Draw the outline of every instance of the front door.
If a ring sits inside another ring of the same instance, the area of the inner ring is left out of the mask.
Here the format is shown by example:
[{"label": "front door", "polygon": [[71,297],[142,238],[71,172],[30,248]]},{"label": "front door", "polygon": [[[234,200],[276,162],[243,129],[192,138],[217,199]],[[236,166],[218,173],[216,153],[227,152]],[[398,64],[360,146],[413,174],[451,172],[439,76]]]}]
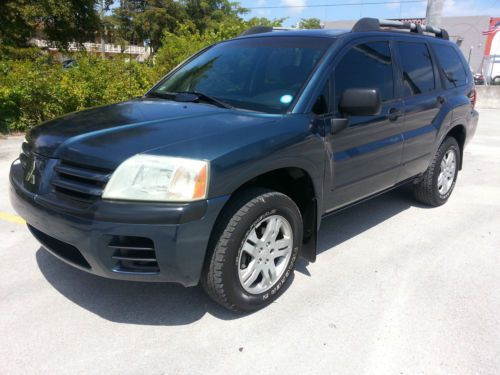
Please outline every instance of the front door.
[{"label": "front door", "polygon": [[356,201],[392,186],[396,183],[401,163],[403,141],[404,104],[396,95],[394,81],[395,71],[389,41],[369,41],[350,46],[335,66],[331,79],[331,100],[333,107],[333,117],[345,117],[339,110],[340,97],[345,90],[351,88],[375,88],[379,90],[382,100],[382,108],[379,114],[372,116],[351,116],[347,128],[335,134],[326,134],[325,139],[330,155],[329,172],[330,188],[327,194],[327,206],[329,211]]}]

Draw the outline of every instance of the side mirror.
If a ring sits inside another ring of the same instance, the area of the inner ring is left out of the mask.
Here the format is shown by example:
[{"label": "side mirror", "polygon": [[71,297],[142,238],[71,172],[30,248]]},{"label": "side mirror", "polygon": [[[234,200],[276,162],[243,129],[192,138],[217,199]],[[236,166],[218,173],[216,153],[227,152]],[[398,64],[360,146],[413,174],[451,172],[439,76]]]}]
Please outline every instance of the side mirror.
[{"label": "side mirror", "polygon": [[362,88],[351,88],[344,91],[340,99],[340,108],[341,112],[350,115],[365,116],[376,115],[380,113],[381,107],[381,97],[378,89]]}]

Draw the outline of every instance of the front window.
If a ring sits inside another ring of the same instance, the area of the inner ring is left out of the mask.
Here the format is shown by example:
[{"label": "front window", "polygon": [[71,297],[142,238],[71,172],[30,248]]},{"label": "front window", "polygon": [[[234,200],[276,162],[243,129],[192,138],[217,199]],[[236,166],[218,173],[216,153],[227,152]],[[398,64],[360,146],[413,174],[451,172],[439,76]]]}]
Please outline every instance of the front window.
[{"label": "front window", "polygon": [[289,108],[304,85],[326,50],[334,40],[330,38],[286,37],[256,37],[230,41],[221,43],[212,47],[184,65],[169,77],[159,84],[153,93],[164,94],[184,92],[198,92],[215,98],[234,107],[250,110],[272,113],[285,113]]},{"label": "front window", "polygon": [[362,44],[356,45],[347,52],[337,66],[334,74],[335,110],[338,110],[340,98],[345,90],[351,88],[375,88],[379,90],[382,101],[388,101],[394,98],[394,85],[392,59],[389,44],[388,42],[368,42]]}]

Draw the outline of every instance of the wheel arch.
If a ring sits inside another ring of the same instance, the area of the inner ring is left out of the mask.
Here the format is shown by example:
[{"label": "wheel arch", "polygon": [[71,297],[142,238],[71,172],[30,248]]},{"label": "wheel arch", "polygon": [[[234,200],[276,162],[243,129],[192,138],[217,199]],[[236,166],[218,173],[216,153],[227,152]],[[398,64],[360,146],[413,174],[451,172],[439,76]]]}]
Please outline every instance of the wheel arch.
[{"label": "wheel arch", "polygon": [[441,143],[448,137],[452,137],[455,138],[459,146],[460,150],[460,157],[459,170],[463,169],[462,168],[463,160],[463,155],[466,137],[466,128],[465,126],[461,124],[456,124],[458,125],[453,126],[445,135]]},{"label": "wheel arch", "polygon": [[[225,215],[223,214],[241,192],[249,188],[258,187],[271,189],[282,193],[290,197],[297,205],[302,216],[303,222],[303,237],[300,255],[309,261],[314,262],[316,258],[317,237],[318,229],[318,216],[319,206],[318,192],[311,176],[307,171],[299,167],[284,167],[268,171],[253,177],[240,184],[231,194],[231,196],[222,209],[217,218],[212,232],[212,236],[216,237],[222,225],[221,221]],[[207,252],[207,257],[214,245],[215,238],[211,238]]]}]

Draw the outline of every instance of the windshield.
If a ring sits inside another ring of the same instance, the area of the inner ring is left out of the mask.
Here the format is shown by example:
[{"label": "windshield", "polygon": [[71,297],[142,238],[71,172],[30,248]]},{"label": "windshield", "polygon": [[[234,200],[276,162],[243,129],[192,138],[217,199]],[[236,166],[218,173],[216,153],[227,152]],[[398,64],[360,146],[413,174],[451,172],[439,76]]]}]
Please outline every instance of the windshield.
[{"label": "windshield", "polygon": [[211,96],[234,107],[270,113],[285,113],[288,109],[322,56],[333,40],[328,38],[288,37],[264,37],[227,41],[214,46],[187,63],[159,84],[151,94],[164,94],[184,92],[196,92]]}]

